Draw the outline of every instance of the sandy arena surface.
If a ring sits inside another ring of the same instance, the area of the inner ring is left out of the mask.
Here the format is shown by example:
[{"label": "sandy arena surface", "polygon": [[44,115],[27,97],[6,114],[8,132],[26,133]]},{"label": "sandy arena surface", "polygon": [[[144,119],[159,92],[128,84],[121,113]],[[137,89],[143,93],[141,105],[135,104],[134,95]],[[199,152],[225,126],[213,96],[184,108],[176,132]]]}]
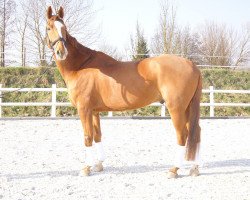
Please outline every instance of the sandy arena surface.
[{"label": "sandy arena surface", "polygon": [[103,140],[107,158],[104,164],[105,170],[101,173],[95,173],[88,177],[83,177],[78,174],[84,163],[85,152],[83,146],[83,135],[80,120],[14,120],[0,121],[0,199],[13,200],[32,200],[105,199],[147,199],[151,200],[158,199],[215,199],[250,200],[250,119],[227,119],[201,120],[202,134],[202,149],[203,165],[200,169],[201,175],[197,177],[188,177],[190,164],[186,164],[180,172],[180,178],[167,180],[166,172],[173,162],[175,145],[175,136],[174,129],[170,120],[129,120],[102,120]]}]

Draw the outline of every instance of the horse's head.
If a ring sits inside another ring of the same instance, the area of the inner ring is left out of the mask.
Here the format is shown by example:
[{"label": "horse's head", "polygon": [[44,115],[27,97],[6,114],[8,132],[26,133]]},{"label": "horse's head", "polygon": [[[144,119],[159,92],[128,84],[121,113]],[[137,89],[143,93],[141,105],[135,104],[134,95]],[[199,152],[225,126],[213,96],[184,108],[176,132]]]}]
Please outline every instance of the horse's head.
[{"label": "horse's head", "polygon": [[57,14],[58,15],[52,15],[52,9],[50,5],[47,10],[47,39],[46,37],[48,47],[52,49],[55,55],[57,60],[65,60],[68,54],[67,47],[66,49],[67,43],[66,39],[67,31],[63,20],[64,12],[62,7],[60,7],[60,8]]}]

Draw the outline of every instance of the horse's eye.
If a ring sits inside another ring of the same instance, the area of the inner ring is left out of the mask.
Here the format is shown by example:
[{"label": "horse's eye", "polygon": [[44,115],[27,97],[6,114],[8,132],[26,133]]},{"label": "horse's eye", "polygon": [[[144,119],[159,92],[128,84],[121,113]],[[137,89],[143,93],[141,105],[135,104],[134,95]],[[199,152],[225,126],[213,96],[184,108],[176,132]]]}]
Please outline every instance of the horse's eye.
[{"label": "horse's eye", "polygon": [[50,31],[51,30],[48,26],[47,29],[47,31]]}]

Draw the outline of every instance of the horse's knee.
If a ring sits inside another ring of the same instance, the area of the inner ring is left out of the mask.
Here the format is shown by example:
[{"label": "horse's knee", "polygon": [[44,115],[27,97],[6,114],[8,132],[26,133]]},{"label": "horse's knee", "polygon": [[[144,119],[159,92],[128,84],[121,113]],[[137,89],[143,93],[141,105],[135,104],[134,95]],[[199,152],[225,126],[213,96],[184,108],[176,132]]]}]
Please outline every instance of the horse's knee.
[{"label": "horse's knee", "polygon": [[91,136],[85,136],[84,139],[85,146],[88,147],[92,146],[93,141],[93,137]]}]

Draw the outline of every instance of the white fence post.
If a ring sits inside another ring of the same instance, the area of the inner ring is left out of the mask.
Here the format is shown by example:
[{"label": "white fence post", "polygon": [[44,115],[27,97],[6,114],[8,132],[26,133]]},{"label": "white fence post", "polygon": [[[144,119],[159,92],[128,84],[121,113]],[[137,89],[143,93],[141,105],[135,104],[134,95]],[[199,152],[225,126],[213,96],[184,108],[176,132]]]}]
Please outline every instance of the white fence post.
[{"label": "white fence post", "polygon": [[113,117],[113,112],[111,111],[108,112],[108,117]]},{"label": "white fence post", "polygon": [[[0,103],[2,103],[2,91],[0,90]],[[2,116],[2,106],[0,104],[0,119]],[[2,84],[0,84],[0,89],[2,88]]]},{"label": "white fence post", "polygon": [[209,93],[210,91],[210,117],[214,117],[214,86],[210,86],[209,89],[210,89]]},{"label": "white fence post", "polygon": [[51,117],[56,117],[56,84],[52,84],[52,100],[51,113]]},{"label": "white fence post", "polygon": [[166,109],[165,104],[166,103],[162,104],[161,109],[161,117],[165,117],[166,115],[165,116]]}]

